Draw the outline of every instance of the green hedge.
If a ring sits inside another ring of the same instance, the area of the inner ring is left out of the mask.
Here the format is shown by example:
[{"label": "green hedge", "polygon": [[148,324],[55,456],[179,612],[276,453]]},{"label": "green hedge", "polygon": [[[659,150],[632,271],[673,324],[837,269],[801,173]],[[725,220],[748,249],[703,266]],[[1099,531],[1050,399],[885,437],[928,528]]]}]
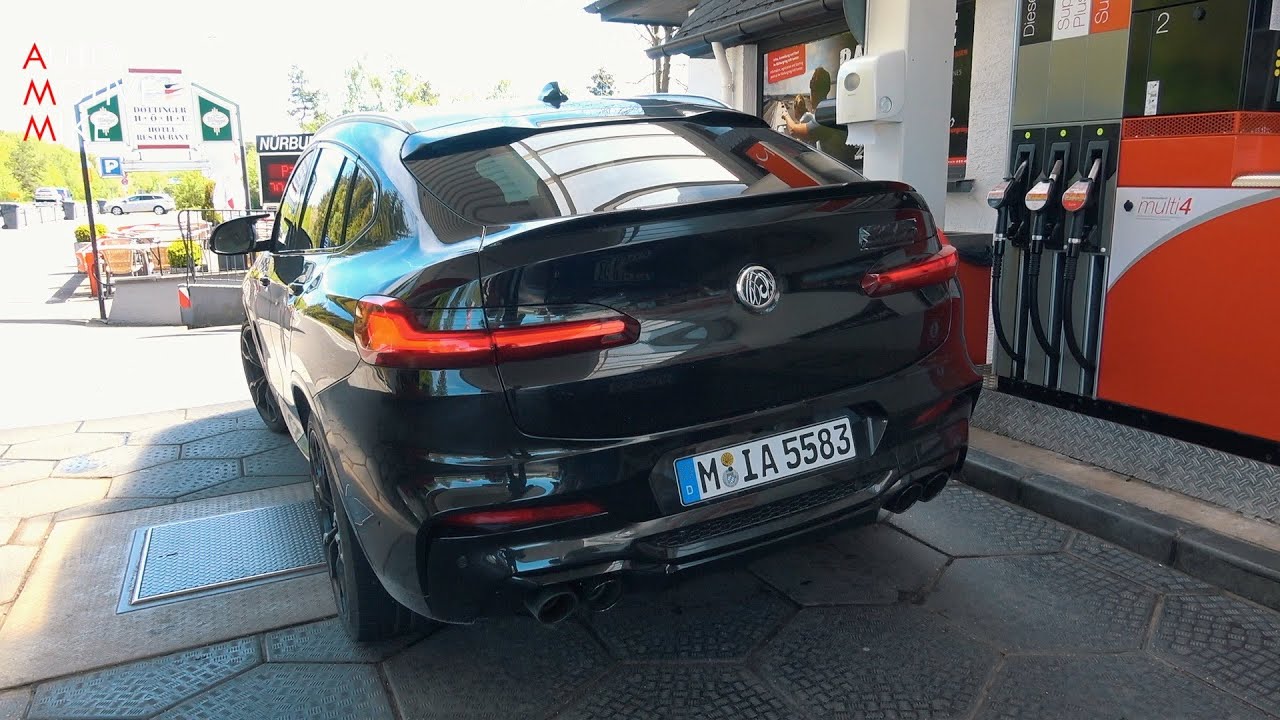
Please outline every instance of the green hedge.
[{"label": "green hedge", "polygon": [[[85,224],[77,227],[74,232],[76,242],[90,242],[90,229],[89,225]],[[107,233],[107,228],[104,224],[95,223],[96,235],[100,238]]]},{"label": "green hedge", "polygon": [[[180,239],[169,244],[167,248],[167,252],[170,266],[174,268],[184,268],[188,266],[188,247],[186,243]],[[197,244],[193,243],[190,247],[191,253],[191,262],[194,266],[198,267],[202,265],[203,257],[203,252],[201,247]]]}]

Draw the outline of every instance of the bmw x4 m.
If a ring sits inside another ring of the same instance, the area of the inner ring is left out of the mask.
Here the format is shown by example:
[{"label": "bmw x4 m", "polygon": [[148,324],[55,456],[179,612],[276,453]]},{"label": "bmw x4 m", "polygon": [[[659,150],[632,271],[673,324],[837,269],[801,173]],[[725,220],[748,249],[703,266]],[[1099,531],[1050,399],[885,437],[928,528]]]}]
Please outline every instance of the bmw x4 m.
[{"label": "bmw x4 m", "polygon": [[216,253],[254,255],[243,289],[242,361],[253,399],[268,427],[291,436],[309,460],[328,566],[341,618],[354,639],[369,640],[404,632],[421,616],[450,624],[517,612],[554,624],[583,609],[605,610],[628,590],[834,527],[868,522],[936,496],[964,461],[980,378],[964,349],[957,257],[917,192],[901,183],[872,181],[818,151],[770,130],[760,119],[689,98],[655,96],[510,107],[496,114],[350,115],[322,127],[295,167],[268,234],[257,215],[221,223],[212,236]]}]

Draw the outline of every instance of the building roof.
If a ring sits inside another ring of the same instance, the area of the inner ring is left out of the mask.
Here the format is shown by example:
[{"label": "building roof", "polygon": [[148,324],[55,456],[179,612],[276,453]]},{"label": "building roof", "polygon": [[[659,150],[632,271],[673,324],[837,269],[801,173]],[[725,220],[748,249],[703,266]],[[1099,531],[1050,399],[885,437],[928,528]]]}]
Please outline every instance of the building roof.
[{"label": "building roof", "polygon": [[695,57],[704,57],[711,54],[711,42],[733,45],[794,30],[798,27],[843,19],[843,0],[702,0],[671,39],[663,45],[646,51],[652,57],[683,54]]},{"label": "building roof", "polygon": [[698,0],[597,0],[584,8],[586,12],[600,15],[603,21],[610,22],[671,26],[679,26],[687,19],[690,11],[698,5]]}]

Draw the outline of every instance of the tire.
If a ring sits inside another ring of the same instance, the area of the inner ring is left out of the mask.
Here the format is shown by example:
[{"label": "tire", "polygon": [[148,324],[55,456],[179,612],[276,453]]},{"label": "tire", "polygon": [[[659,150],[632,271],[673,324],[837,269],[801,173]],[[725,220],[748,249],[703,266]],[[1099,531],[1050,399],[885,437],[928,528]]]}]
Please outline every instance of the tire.
[{"label": "tire", "polygon": [[118,216],[123,215],[123,209],[119,206],[115,206],[110,209],[111,214]]},{"label": "tire", "polygon": [[162,215],[166,214],[167,210],[162,206],[156,206],[152,209],[156,215]]},{"label": "tire", "polygon": [[375,642],[403,635],[421,627],[425,620],[400,604],[385,591],[360,547],[343,504],[334,500],[340,498],[338,483],[332,472],[334,465],[318,421],[314,415],[308,420],[307,435],[310,473],[316,505],[322,531],[322,548],[340,621],[351,639],[358,642]]},{"label": "tire", "polygon": [[265,370],[256,343],[252,327],[248,322],[242,325],[240,337],[240,349],[243,369],[252,400],[265,426],[272,432],[279,434],[287,434],[288,430],[283,418],[279,403],[272,390],[265,374]]}]

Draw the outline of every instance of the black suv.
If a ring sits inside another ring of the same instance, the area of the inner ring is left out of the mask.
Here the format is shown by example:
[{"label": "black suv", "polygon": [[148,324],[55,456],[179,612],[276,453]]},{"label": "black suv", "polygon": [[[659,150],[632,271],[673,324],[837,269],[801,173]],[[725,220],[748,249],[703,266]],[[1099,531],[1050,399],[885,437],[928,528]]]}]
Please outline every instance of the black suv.
[{"label": "black suv", "polygon": [[964,460],[980,378],[965,352],[956,256],[919,195],[902,183],[872,181],[814,149],[772,131],[759,118],[688,98],[658,96],[516,106],[500,114],[350,115],[321,128],[293,172],[267,240],[258,238],[258,215],[218,225],[211,242],[220,254],[257,253],[244,286],[243,364],[254,401],[269,427],[291,434],[310,462],[337,604],[352,637],[365,641],[406,630],[418,615],[455,624],[517,610],[554,624],[582,608],[607,609],[627,587],[746,553],[807,532],[874,519],[936,496]]}]

